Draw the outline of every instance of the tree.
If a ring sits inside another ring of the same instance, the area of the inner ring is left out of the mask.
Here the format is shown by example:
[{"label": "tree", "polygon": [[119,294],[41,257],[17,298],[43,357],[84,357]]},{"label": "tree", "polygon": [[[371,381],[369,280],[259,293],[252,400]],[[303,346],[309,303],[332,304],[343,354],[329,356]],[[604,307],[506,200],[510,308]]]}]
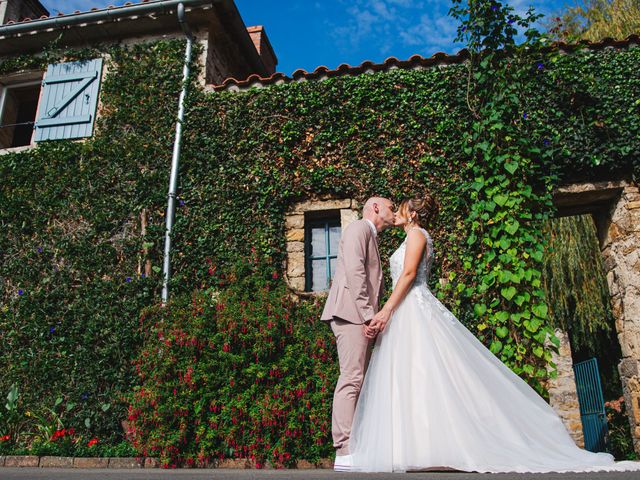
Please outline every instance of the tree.
[{"label": "tree", "polygon": [[617,39],[622,39],[632,34],[640,34],[640,0],[583,0],[582,4],[571,7],[560,16],[552,19],[548,26],[550,32],[558,41],[573,42],[581,40],[599,41],[606,37],[611,37]]}]

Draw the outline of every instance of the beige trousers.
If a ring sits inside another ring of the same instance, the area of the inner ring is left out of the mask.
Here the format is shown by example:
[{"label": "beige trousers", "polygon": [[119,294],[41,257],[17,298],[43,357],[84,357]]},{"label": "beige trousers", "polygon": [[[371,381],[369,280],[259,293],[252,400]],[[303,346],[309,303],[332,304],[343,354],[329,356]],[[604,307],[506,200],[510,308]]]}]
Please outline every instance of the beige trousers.
[{"label": "beige trousers", "polygon": [[335,319],[330,321],[331,328],[336,338],[340,369],[340,373],[334,393],[332,417],[332,433],[337,455],[345,455],[349,453],[349,439],[356,405],[370,356],[372,342],[363,335],[363,325],[354,324],[343,320]]}]

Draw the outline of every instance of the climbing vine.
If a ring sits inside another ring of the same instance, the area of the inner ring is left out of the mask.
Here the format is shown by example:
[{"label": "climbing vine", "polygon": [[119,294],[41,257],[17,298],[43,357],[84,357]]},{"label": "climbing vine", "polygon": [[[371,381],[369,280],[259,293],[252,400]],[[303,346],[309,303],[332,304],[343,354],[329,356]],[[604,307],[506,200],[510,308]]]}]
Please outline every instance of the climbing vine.
[{"label": "climbing vine", "polygon": [[[530,10],[524,17],[514,14],[512,7],[493,0],[474,0],[465,5],[455,1],[451,14],[460,20],[457,39],[466,40],[470,56],[467,66],[467,109],[473,120],[472,128],[462,136],[462,150],[467,159],[462,188],[470,200],[469,214],[465,221],[466,251],[462,252],[463,275],[458,278],[455,287],[473,303],[473,311],[478,321],[476,327],[492,352],[496,354],[516,372],[542,391],[540,380],[548,377],[547,365],[553,368],[550,350],[544,347],[548,337],[558,344],[548,323],[548,309],[541,284],[541,267],[544,249],[544,237],[540,227],[552,211],[551,193],[555,180],[551,172],[552,145],[557,139],[551,127],[538,119],[530,98],[532,84],[547,85],[546,72],[550,64],[550,54],[543,51],[543,39],[532,26],[539,17]],[[524,31],[525,42],[515,44],[519,29]]]}]

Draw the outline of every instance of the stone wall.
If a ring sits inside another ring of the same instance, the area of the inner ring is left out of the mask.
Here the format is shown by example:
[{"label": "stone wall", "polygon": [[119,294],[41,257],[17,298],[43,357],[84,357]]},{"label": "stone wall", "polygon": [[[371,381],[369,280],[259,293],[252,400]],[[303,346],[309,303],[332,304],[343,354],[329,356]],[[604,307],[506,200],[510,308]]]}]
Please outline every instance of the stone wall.
[{"label": "stone wall", "polygon": [[305,254],[304,249],[305,227],[305,213],[322,211],[339,210],[342,230],[350,223],[359,218],[359,205],[352,199],[323,199],[321,200],[311,200],[294,204],[289,209],[285,217],[287,259],[286,272],[286,280],[291,289],[298,293],[304,293],[305,287]]},{"label": "stone wall", "polygon": [[611,206],[609,220],[603,233],[601,246],[612,302],[612,307],[616,322],[616,328],[622,353],[619,369],[623,385],[624,398],[629,418],[636,453],[640,454],[640,192],[636,184],[628,183],[623,188],[618,198]]},{"label": "stone wall", "polygon": [[557,378],[549,380],[547,384],[550,398],[550,404],[561,418],[571,436],[579,447],[584,448],[584,438],[577,393],[569,338],[567,333],[559,329],[554,332],[560,341],[559,352],[554,354],[552,360],[557,366]]}]

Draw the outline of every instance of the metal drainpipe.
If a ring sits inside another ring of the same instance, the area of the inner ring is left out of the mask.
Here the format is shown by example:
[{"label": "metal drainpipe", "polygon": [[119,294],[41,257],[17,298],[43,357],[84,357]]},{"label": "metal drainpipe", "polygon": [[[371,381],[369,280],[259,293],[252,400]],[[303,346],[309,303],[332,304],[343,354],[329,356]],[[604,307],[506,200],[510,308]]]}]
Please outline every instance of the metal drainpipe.
[{"label": "metal drainpipe", "polygon": [[179,105],[172,159],[166,218],[166,226],[163,265],[163,276],[162,305],[166,304],[169,294],[168,286],[171,275],[170,263],[171,237],[175,215],[175,205],[178,180],[179,165],[182,136],[182,129],[184,118],[184,103],[187,91],[190,73],[190,65],[192,53],[193,36],[191,30],[186,21],[185,16],[185,11],[183,3],[179,3],[177,7],[177,12],[178,20],[187,40],[183,70],[182,88],[179,99]]}]

